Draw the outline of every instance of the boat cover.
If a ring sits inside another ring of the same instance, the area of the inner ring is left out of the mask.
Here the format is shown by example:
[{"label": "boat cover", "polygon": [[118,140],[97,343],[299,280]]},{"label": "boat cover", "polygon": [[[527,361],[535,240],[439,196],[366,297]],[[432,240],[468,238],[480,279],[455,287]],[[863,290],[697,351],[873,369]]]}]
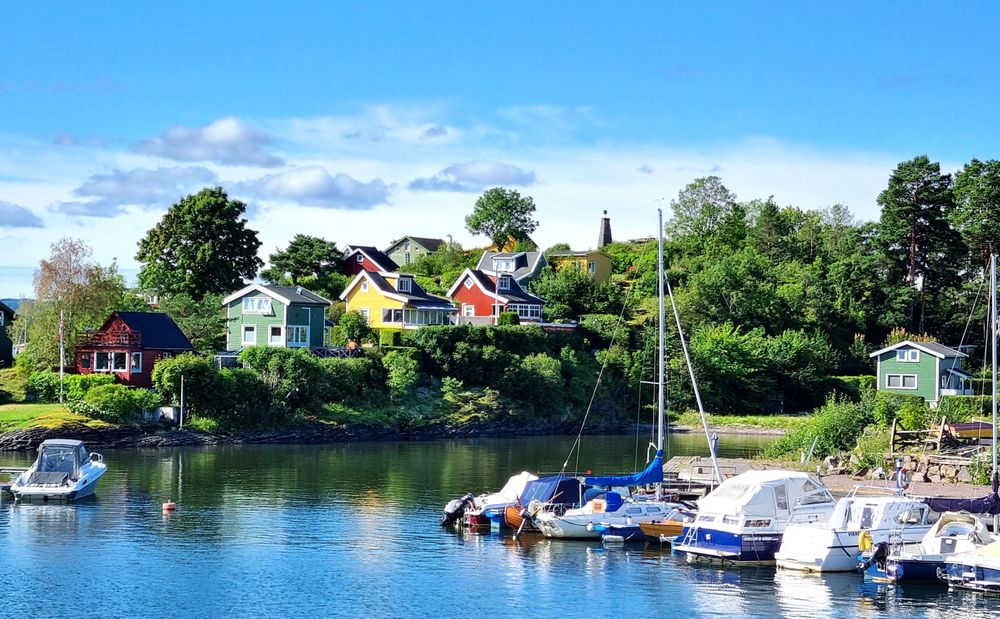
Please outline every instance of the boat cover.
[{"label": "boat cover", "polygon": [[653,459],[643,471],[624,475],[602,476],[587,476],[583,478],[584,483],[591,486],[608,487],[619,487],[642,486],[663,481],[663,450],[658,450]]},{"label": "boat cover", "polygon": [[537,476],[525,471],[511,477],[500,491],[486,496],[477,497],[476,502],[479,507],[485,508],[506,505],[515,502],[524,492],[525,487],[528,483],[537,479]]},{"label": "boat cover", "polygon": [[68,473],[64,472],[46,472],[36,471],[31,474],[28,479],[26,485],[29,486],[35,486],[62,485],[68,477]]},{"label": "boat cover", "polygon": [[995,515],[1000,514],[1000,496],[998,496],[998,477],[994,472],[992,487],[992,494],[976,498],[959,498],[929,497],[922,500],[933,510],[939,512],[956,512],[963,511],[976,514],[988,514]]},{"label": "boat cover", "polygon": [[576,505],[580,503],[581,485],[577,478],[562,476],[550,476],[537,479],[528,483],[520,498],[520,505],[527,506],[531,501],[535,500],[545,503],[550,503],[570,505]]}]

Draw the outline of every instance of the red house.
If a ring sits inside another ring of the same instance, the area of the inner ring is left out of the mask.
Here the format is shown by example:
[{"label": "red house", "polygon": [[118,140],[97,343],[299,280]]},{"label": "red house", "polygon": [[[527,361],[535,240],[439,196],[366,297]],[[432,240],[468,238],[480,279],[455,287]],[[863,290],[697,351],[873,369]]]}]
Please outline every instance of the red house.
[{"label": "red house", "polygon": [[168,314],[155,312],[113,312],[101,327],[76,349],[76,371],[81,374],[98,373],[112,373],[118,382],[134,387],[150,387],[153,366],[158,360],[194,350],[190,342]]},{"label": "red house", "polygon": [[522,322],[541,322],[544,300],[527,292],[511,274],[466,268],[448,292],[448,297],[460,305],[459,323],[495,324],[498,315],[502,312],[516,312]]},{"label": "red house", "polygon": [[366,246],[348,246],[348,251],[344,258],[343,271],[345,275],[353,276],[363,271],[379,273],[389,273],[396,272],[399,267],[388,255],[374,247]]}]

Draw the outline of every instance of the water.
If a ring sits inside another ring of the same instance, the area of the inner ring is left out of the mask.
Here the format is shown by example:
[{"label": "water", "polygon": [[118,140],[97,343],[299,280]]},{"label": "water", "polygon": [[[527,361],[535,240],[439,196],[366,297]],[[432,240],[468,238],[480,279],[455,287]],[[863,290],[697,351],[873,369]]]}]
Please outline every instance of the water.
[{"label": "water", "polygon": [[[228,616],[376,616],[477,615],[531,616],[876,617],[982,617],[996,609],[996,599],[929,586],[896,590],[866,584],[856,575],[811,577],[765,569],[719,569],[687,565],[681,556],[654,548],[605,549],[595,543],[530,539],[515,542],[508,536],[457,533],[437,526],[442,504],[465,491],[494,489],[520,469],[557,471],[573,439],[562,437],[306,446],[257,446],[107,451],[108,470],[94,499],[68,505],[13,504],[8,498],[0,506],[0,569],[3,616],[147,617]],[[634,437],[586,437],[580,459],[581,470],[612,471],[632,469],[636,450]],[[722,455],[746,455],[760,449],[767,438],[723,436],[719,444]],[[672,438],[672,454],[704,454],[704,440],[695,435]],[[1,454],[0,465],[27,466],[32,454]],[[172,498],[178,502],[178,512],[163,516],[160,504]]]}]

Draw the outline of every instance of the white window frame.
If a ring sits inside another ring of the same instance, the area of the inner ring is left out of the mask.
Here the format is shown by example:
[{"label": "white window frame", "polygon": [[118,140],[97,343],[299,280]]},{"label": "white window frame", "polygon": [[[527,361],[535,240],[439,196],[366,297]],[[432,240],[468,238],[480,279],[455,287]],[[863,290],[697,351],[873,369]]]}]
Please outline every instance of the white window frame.
[{"label": "white window frame", "polygon": [[464,282],[464,287],[467,289],[471,289],[473,285],[473,282],[471,277],[467,277]]},{"label": "white window frame", "polygon": [[129,361],[130,367],[130,373],[135,374],[142,373],[142,352],[131,352]]},{"label": "white window frame", "polygon": [[359,252],[356,256],[356,262],[359,263],[363,263],[364,261],[364,255],[360,253]]},{"label": "white window frame", "polygon": [[901,349],[896,351],[896,359],[898,362],[911,363],[919,362],[920,358],[920,351],[916,349]]},{"label": "white window frame", "polygon": [[295,347],[306,346],[309,344],[309,327],[302,325],[287,325],[287,342],[290,347],[295,346]]},{"label": "white window frame", "polygon": [[256,315],[269,315],[273,314],[272,299],[265,297],[244,297],[242,301],[242,313]]},{"label": "white window frame", "polygon": [[596,262],[594,261],[588,261],[588,271],[591,275],[596,273]]},{"label": "white window frame", "polygon": [[[244,324],[241,328],[241,344],[244,346],[250,345],[252,346],[257,344],[257,325],[249,324]],[[248,341],[247,337],[247,333],[251,332],[253,333],[253,337],[252,341]]]},{"label": "white window frame", "polygon": [[410,293],[412,290],[412,282],[411,278],[405,277],[400,277],[398,281],[398,292]]},{"label": "white window frame", "polygon": [[[916,374],[886,374],[885,389],[918,390],[918,379]],[[913,387],[904,386],[907,378],[913,378]],[[890,384],[893,378],[899,378],[899,385],[895,386]]]},{"label": "white window frame", "polygon": [[[128,353],[121,351],[119,352],[112,352],[110,357],[111,371],[116,372],[125,372],[129,371],[129,359]],[[122,360],[120,364],[118,363],[119,359]]]},{"label": "white window frame", "polygon": [[360,291],[363,292],[368,292],[369,287],[367,281],[362,281],[360,284]]},{"label": "white window frame", "polygon": [[363,308],[359,308],[358,311],[365,317],[366,324],[370,325],[371,323],[370,312],[369,308],[365,307]]},{"label": "white window frame", "polygon": [[[275,346],[282,346],[285,342],[285,335],[284,328],[280,325],[268,325],[268,345]],[[274,329],[279,330],[276,337],[274,333]]]},{"label": "white window frame", "polygon": [[510,286],[510,277],[501,275],[498,279],[498,290],[505,291],[509,291],[511,287]]},{"label": "white window frame", "polygon": [[466,304],[462,303],[462,315],[465,317],[471,317],[475,316],[475,306],[472,304]]}]

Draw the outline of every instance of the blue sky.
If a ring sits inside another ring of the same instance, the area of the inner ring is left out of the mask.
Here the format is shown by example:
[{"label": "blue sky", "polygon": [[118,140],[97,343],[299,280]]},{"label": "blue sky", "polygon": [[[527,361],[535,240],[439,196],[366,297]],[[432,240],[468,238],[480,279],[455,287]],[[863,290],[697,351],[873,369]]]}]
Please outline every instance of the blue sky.
[{"label": "blue sky", "polygon": [[135,242],[179,196],[218,182],[252,206],[251,222],[264,239],[264,257],[298,231],[322,235],[339,243],[383,244],[399,235],[453,236],[468,247],[480,241],[463,230],[462,219],[483,187],[504,183],[536,197],[541,225],[535,239],[542,245],[565,241],[584,249],[595,242],[600,211],[608,208],[618,237],[651,235],[656,198],[670,198],[692,178],[715,173],[744,200],[773,194],[778,202],[813,209],[844,202],[862,218],[878,217],[874,199],[895,163],[924,152],[953,171],[970,158],[997,158],[998,42],[995,32],[1000,9],[996,3],[846,2],[831,4],[792,2],[644,3],[352,3],[178,2],[160,3],[4,3],[0,16],[0,215],[0,297],[30,293],[30,271],[55,239],[71,234],[93,245],[96,259],[134,269]]}]

